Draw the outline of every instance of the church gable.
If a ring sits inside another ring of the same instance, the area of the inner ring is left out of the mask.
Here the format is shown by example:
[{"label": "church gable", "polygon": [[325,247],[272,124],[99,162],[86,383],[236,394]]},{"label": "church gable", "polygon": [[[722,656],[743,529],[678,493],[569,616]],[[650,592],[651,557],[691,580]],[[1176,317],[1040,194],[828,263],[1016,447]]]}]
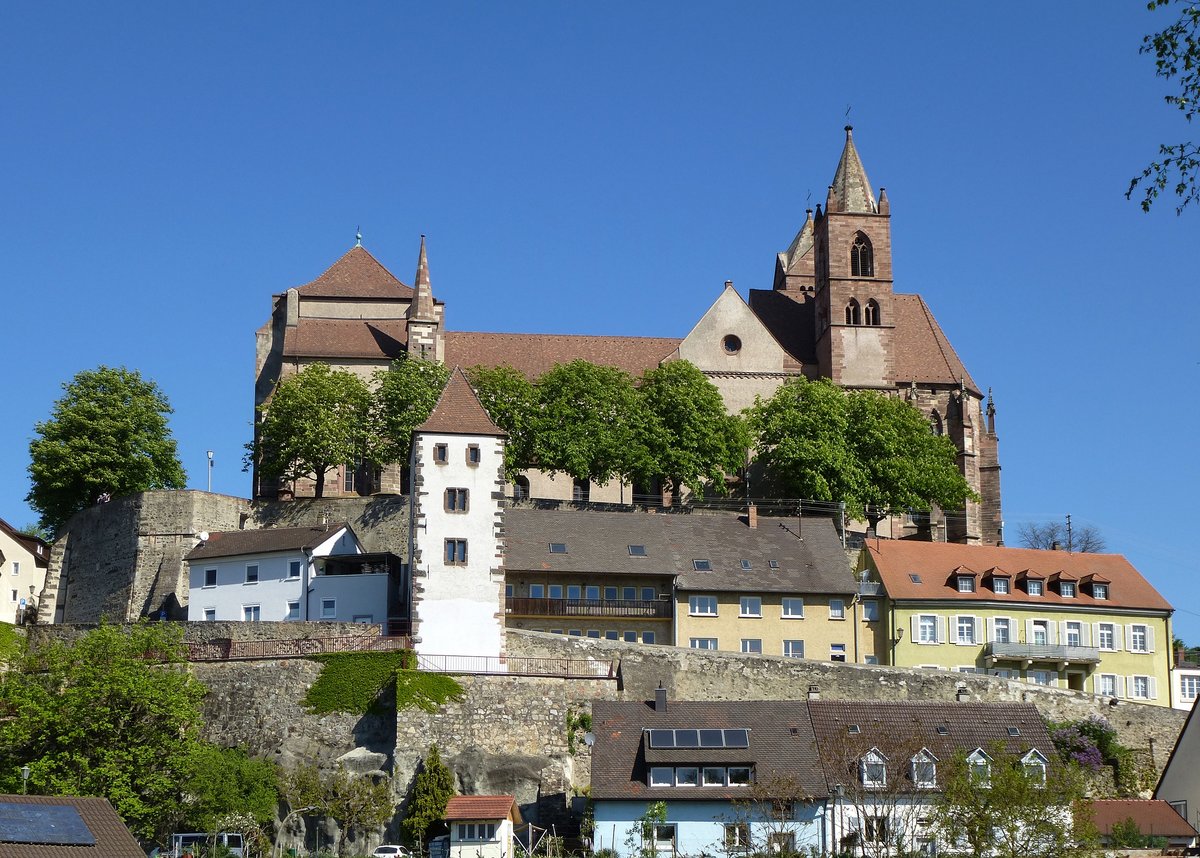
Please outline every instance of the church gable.
[{"label": "church gable", "polygon": [[802,369],[802,362],[786,351],[733,287],[731,280],[726,282],[723,292],[691,330],[680,345],[679,357],[689,361],[707,374],[742,373],[798,374]]}]

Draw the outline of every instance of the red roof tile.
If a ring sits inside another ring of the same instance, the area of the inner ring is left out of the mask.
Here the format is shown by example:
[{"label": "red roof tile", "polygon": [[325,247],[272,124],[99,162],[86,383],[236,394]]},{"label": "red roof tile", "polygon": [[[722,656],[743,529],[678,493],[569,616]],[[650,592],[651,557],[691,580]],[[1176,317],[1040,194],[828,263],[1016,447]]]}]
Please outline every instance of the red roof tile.
[{"label": "red roof tile", "polygon": [[353,320],[301,318],[297,326],[285,328],[283,353],[285,357],[353,358],[392,360],[399,358],[406,350],[407,332],[405,320]]},{"label": "red roof tile", "polygon": [[445,820],[456,820],[471,819],[475,820],[506,819],[514,809],[515,797],[511,795],[502,795],[498,796],[453,796],[448,802],[444,816]]},{"label": "red roof tile", "polygon": [[462,370],[456,367],[428,419],[417,428],[417,432],[469,435],[506,436],[505,431],[497,427],[481,404]]},{"label": "red roof tile", "polygon": [[315,280],[298,288],[298,293],[305,298],[412,298],[413,290],[402,283],[364,248],[355,245]]},{"label": "red roof tile", "polygon": [[[1046,606],[1073,605],[1092,608],[1134,608],[1169,611],[1173,608],[1122,555],[1077,553],[1034,549],[898,540],[870,539],[865,544],[890,598],[901,600],[932,599],[1034,604]],[[1032,597],[1012,585],[1008,594],[997,594],[982,585],[976,592],[959,593],[955,585],[955,569],[960,566],[982,573],[998,567],[993,574],[1005,573],[1015,581],[1021,577],[1048,578],[1063,571],[1080,578],[1089,574],[1099,574],[1110,581],[1107,600],[1095,600],[1087,590],[1078,587],[1076,596],[1064,598],[1049,588],[1044,588],[1044,595]],[[920,584],[911,580],[910,573],[918,574]]]},{"label": "red roof tile", "polygon": [[447,364],[469,367],[480,365],[490,367],[508,365],[518,370],[531,379],[536,379],[557,365],[580,359],[601,365],[619,368],[635,376],[658,366],[678,349],[681,340],[673,338],[628,337],[614,336],[522,334],[467,332],[446,332],[445,337],[445,355]]},{"label": "red roof tile", "polygon": [[969,389],[979,395],[980,391],[922,298],[918,295],[896,294],[894,298],[895,324],[895,370],[897,383],[902,384],[911,381],[950,384],[957,384],[962,380]]},{"label": "red roof tile", "polygon": [[1114,825],[1130,818],[1136,822],[1143,835],[1171,837],[1197,837],[1197,830],[1164,800],[1121,800],[1095,800],[1091,802],[1094,824],[1101,834],[1110,834]]}]

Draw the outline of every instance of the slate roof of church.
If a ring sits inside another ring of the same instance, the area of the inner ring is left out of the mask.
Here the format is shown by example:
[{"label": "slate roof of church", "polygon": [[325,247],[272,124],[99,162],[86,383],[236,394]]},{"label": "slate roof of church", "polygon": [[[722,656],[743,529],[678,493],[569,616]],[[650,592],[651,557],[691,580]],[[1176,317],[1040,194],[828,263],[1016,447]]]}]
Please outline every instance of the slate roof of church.
[{"label": "slate roof of church", "polygon": [[412,299],[413,289],[402,283],[362,246],[356,244],[316,279],[297,288],[299,295],[309,298],[376,299],[386,298],[401,299]]},{"label": "slate roof of church", "polygon": [[283,354],[288,357],[339,358],[358,358],[372,360],[393,360],[402,356],[406,350],[407,328],[405,319],[385,320],[362,320],[301,318],[296,326],[285,328]]},{"label": "slate roof of church", "polygon": [[189,561],[234,556],[301,550],[315,548],[339,530],[350,527],[346,521],[340,523],[302,527],[237,530],[210,533],[208,540],[199,544],[184,557]]},{"label": "slate roof of church", "polygon": [[[926,599],[1036,604],[1045,607],[1069,605],[1094,609],[1141,609],[1169,611],[1173,608],[1124,556],[1116,554],[1081,553],[1023,548],[900,540],[873,539],[866,542],[866,548],[891,599],[922,600]],[[1108,585],[1108,599],[1094,600],[1088,588],[1077,584],[1075,597],[1063,597],[1050,586],[1044,586],[1042,596],[1030,596],[1017,585],[1018,578],[1029,574],[1049,582],[1053,575],[1063,575],[1067,581],[1083,582],[1091,574]],[[1002,575],[1012,579],[1008,593],[996,594],[981,580],[973,593],[959,593],[956,584],[961,568],[981,576]],[[911,580],[910,573],[918,574],[920,584]]]},{"label": "slate roof of church", "polygon": [[878,213],[878,206],[864,168],[853,142],[851,125],[845,127],[846,138],[843,151],[831,183],[833,198],[837,205],[836,211]]},{"label": "slate roof of church", "polygon": [[510,366],[532,379],[536,379],[557,365],[580,359],[607,366],[617,367],[637,377],[646,370],[657,367],[677,350],[682,340],[677,338],[632,337],[620,336],[460,332],[446,331],[445,336],[445,363],[464,367],[481,366]]},{"label": "slate roof of church", "polygon": [[145,853],[106,798],[92,797],[17,795],[0,795],[0,803],[31,806],[31,809],[53,806],[73,808],[94,839],[94,844],[75,844],[16,842],[0,824],[0,858],[75,858],[97,856],[104,858],[145,858]]},{"label": "slate roof of church", "polygon": [[[952,346],[923,299],[916,294],[895,294],[894,299],[894,326],[895,379],[898,386],[909,382],[957,385],[962,380],[968,389],[977,394],[981,392]],[[817,363],[814,320],[815,300],[801,301],[780,290],[750,290],[750,307],[786,350],[801,362],[811,366]]]},{"label": "slate roof of church", "polygon": [[456,366],[429,417],[414,431],[426,433],[497,436],[507,436],[506,432],[495,424],[481,404],[461,368]]},{"label": "slate roof of church", "polygon": [[[757,781],[767,782],[775,775],[795,778],[804,794],[817,798],[829,794],[818,756],[808,710],[805,701],[668,701],[665,712],[655,711],[653,701],[633,702],[594,701],[592,711],[592,731],[597,739],[592,749],[592,798],[600,800],[633,800],[706,801],[745,798],[745,788],[734,787],[654,788],[648,786],[648,753],[657,763],[720,764],[740,764],[754,766]],[[750,730],[748,749],[703,749],[667,752],[642,747],[645,728],[672,729],[721,728]]]},{"label": "slate roof of church", "polygon": [[[505,568],[515,570],[557,573],[596,573],[624,575],[677,574],[679,590],[852,594],[857,588],[833,523],[826,519],[805,519],[800,540],[796,520],[759,516],[757,529],[748,528],[744,516],[726,513],[665,513],[545,510],[515,506],[505,512]],[[694,560],[708,560],[712,571],[695,571]],[[645,547],[645,556],[632,556],[629,551],[631,544]],[[549,543],[564,543],[566,553],[550,553]],[[750,570],[742,569],[742,560],[750,561]]]}]

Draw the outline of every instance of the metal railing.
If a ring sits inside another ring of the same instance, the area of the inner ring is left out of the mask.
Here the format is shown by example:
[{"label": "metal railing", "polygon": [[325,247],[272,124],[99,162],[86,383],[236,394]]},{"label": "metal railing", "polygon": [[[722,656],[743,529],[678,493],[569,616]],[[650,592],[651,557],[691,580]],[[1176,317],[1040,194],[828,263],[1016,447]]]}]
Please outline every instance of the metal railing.
[{"label": "metal railing", "polygon": [[187,643],[189,661],[197,662],[288,658],[297,658],[326,653],[396,651],[411,648],[412,642],[408,636],[392,636],[362,635],[355,636],[319,637],[267,640],[238,640],[225,638],[205,642]]},{"label": "metal railing", "polygon": [[991,642],[986,645],[983,655],[1002,660],[1025,660],[1051,662],[1100,663],[1100,653],[1099,648],[1069,645],[1030,644],[999,642]]},{"label": "metal railing", "polygon": [[616,663],[610,660],[524,657],[520,656],[483,656],[427,655],[417,654],[417,667],[420,671],[453,674],[503,674],[519,676],[544,676],[564,678],[591,678],[616,679]]},{"label": "metal railing", "polygon": [[620,617],[627,618],[638,617],[654,619],[669,619],[674,614],[672,601],[571,599],[520,597],[511,597],[506,600],[506,613],[518,615],[566,617]]}]

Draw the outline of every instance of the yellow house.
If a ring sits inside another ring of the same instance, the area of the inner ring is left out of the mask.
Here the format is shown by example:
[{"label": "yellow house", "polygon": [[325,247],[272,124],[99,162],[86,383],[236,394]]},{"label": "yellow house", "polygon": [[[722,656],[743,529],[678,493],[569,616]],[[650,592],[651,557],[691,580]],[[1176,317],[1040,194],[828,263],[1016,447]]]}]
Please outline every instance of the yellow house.
[{"label": "yellow house", "polygon": [[1170,706],[1171,606],[1123,556],[987,546],[870,539],[859,561],[869,583],[881,585],[881,614],[875,646],[884,664],[989,674],[1156,705]]},{"label": "yellow house", "polygon": [[[22,533],[0,518],[0,576],[4,586],[0,588],[0,622],[11,623],[20,623],[35,613],[44,584],[49,560],[50,546],[39,538]],[[52,622],[52,617],[43,616],[38,619],[44,623]]]}]

